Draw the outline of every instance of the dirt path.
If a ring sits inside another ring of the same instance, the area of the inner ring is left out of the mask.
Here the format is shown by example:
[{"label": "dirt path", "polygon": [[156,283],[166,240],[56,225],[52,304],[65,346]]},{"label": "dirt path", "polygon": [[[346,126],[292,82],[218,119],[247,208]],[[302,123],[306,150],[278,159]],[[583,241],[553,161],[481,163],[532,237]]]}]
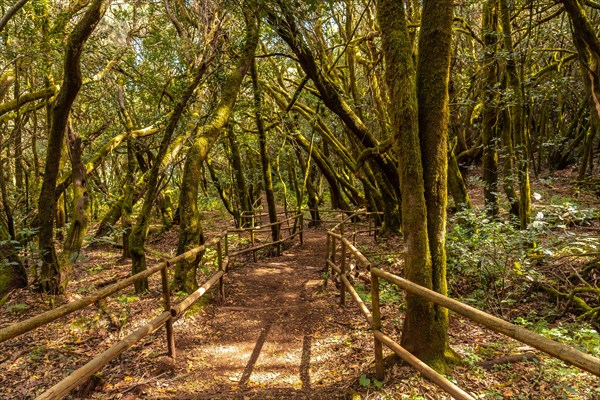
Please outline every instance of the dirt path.
[{"label": "dirt path", "polygon": [[[323,290],[322,278],[325,254],[325,232],[311,229],[305,232],[304,245],[290,248],[281,256],[234,268],[228,275],[226,283],[227,293],[225,303],[219,306],[208,306],[206,315],[184,319],[176,326],[178,349],[177,369],[188,371],[160,396],[155,388],[137,394],[158,398],[197,399],[285,399],[328,399],[345,398],[348,387],[356,381],[365,362],[369,360],[368,347],[362,338],[366,325],[357,315],[354,307],[342,308],[338,305],[337,290],[330,284],[329,290]],[[202,336],[193,326],[205,323]]]}]

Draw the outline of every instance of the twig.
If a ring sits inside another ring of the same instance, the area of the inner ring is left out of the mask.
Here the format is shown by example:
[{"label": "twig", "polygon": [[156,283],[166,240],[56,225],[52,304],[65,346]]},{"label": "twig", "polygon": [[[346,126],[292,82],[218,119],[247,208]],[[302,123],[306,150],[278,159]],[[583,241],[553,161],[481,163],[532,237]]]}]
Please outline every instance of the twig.
[{"label": "twig", "polygon": [[148,383],[159,378],[167,373],[167,371],[164,372],[154,377],[149,378],[144,381],[136,383],[136,384],[128,388],[121,392],[121,394],[124,394],[128,392],[141,385],[147,384]]}]

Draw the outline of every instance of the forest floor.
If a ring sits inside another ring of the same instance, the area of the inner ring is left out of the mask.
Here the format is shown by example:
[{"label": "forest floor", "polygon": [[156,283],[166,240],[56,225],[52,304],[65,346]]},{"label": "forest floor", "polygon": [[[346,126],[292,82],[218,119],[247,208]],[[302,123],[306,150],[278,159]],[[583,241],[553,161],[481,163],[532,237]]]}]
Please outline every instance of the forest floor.
[{"label": "forest floor", "polygon": [[[339,291],[331,280],[324,288],[325,228],[306,228],[303,246],[296,242],[278,257],[260,259],[256,262],[236,260],[226,278],[226,298],[221,300],[216,290],[174,323],[177,351],[175,362],[166,356],[165,329],[160,329],[112,362],[84,386],[73,392],[72,397],[105,399],[451,399],[448,395],[423,378],[413,369],[389,357],[384,383],[373,378],[373,340],[367,324],[350,299],[345,307],[339,306]],[[33,398],[161,312],[160,277],[151,278],[149,292],[140,296],[126,290],[107,300],[105,305],[92,306],[0,345],[0,399],[28,399]],[[449,379],[478,399],[600,399],[600,385],[597,377],[566,365],[515,341],[452,314],[450,320],[450,345],[465,361],[447,373]],[[127,275],[131,264],[120,258],[119,250],[108,245],[87,248],[74,271],[68,294],[54,299],[55,306],[74,300]],[[5,326],[52,308],[49,299],[28,288],[13,292],[0,313],[0,326]],[[402,322],[403,294],[384,286],[382,313],[385,333],[399,340]],[[390,271],[401,272],[402,266],[393,261],[402,251],[401,239],[392,236],[377,242],[365,237],[358,241],[362,251],[388,262]],[[525,310],[553,306],[546,297],[524,296],[506,317],[513,319]],[[176,245],[176,228],[151,241],[150,246],[160,254],[169,254]],[[360,295],[368,296],[366,271],[355,270],[353,276]],[[502,357],[525,353],[534,355],[533,359],[508,362]],[[207,219],[208,228],[216,231],[221,228],[215,219]],[[198,277],[201,283],[211,274],[207,269]],[[173,293],[172,303],[180,302],[184,295]],[[554,185],[567,191],[558,177]],[[590,348],[600,349],[600,343],[592,343]]]}]

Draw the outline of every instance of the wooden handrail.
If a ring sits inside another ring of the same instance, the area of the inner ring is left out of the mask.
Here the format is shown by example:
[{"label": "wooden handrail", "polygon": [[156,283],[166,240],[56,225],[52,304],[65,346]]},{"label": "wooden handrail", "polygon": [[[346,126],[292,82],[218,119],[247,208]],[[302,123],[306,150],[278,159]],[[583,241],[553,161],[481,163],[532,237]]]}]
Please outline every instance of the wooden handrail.
[{"label": "wooden handrail", "polygon": [[[105,288],[91,295],[33,317],[25,321],[0,329],[0,342],[4,341],[48,323],[95,302],[156,273],[160,271],[164,295],[164,303],[165,311],[101,354],[40,395],[37,399],[52,399],[61,398],[104,366],[146,336],[157,330],[162,324],[166,325],[170,356],[175,356],[173,332],[170,323],[173,317],[179,317],[215,284],[218,280],[223,294],[223,277],[227,271],[226,263],[228,259],[227,248],[227,235],[233,231],[228,232],[212,239],[201,246],[197,247]],[[171,306],[168,296],[167,271],[171,265],[183,260],[192,258],[217,243],[217,258],[219,265],[219,271],[212,276],[208,281],[177,305]],[[271,224],[262,225],[262,228],[272,226],[281,225],[292,220],[300,220],[301,226],[303,214],[299,213],[291,217]],[[302,228],[287,237],[266,245],[277,245],[298,235],[302,238]],[[223,257],[221,243],[225,239],[225,257]],[[253,228],[249,228],[244,230],[257,231]],[[254,249],[243,249],[248,252]]]},{"label": "wooden handrail", "polygon": [[183,301],[160,314],[148,323],[141,327],[121,341],[112,346],[101,354],[96,357],[42,394],[36,399],[55,399],[60,398],[66,395],[72,390],[119,355],[134,345],[146,336],[157,330],[161,325],[167,323],[171,317],[179,317],[216,283],[225,274],[225,270],[220,270],[198,289],[186,297]]},{"label": "wooden handrail", "polygon": [[217,236],[204,244],[188,251],[165,262],[160,263],[139,273],[104,288],[93,294],[71,302],[59,307],[37,315],[26,320],[4,327],[0,329],[0,343],[32,330],[85,307],[116,292],[134,284],[136,282],[157,273],[168,264],[173,265],[182,260],[191,258],[220,241],[223,236]]},{"label": "wooden handrail", "polygon": [[[252,252],[255,256],[256,251],[266,247],[282,244],[286,241],[294,238],[298,235],[300,235],[302,243],[302,231],[303,227],[300,226],[300,230],[291,234],[286,238],[282,238],[278,240],[251,247],[241,249],[229,253],[229,257],[233,257]],[[302,213],[295,213],[292,217],[273,223],[262,225],[257,227],[239,228],[232,230],[228,230],[228,233],[239,233],[246,232],[255,233],[260,232],[264,228],[278,225],[281,226],[281,224],[294,220],[295,221],[300,220],[302,226],[302,221],[303,217]]]},{"label": "wooden handrail", "polygon": [[36,398],[38,400],[55,399],[59,399],[65,396],[72,390],[108,363],[138,342],[146,336],[152,333],[165,323],[171,316],[171,312],[165,311],[145,325],[139,328],[124,339],[102,353],[58,383]]},{"label": "wooden handrail", "polygon": [[474,400],[474,398],[438,373],[422,361],[406,350],[380,331],[376,330],[372,332],[377,340],[384,344],[393,351],[400,357],[423,375],[455,398],[461,400]]},{"label": "wooden handrail", "polygon": [[[412,293],[449,309],[487,327],[547,353],[554,357],[576,366],[595,375],[600,376],[600,359],[592,356],[496,317],[402,278],[372,266],[367,258],[344,235],[344,222],[340,222],[333,228],[327,232],[327,252],[326,265],[338,274],[343,284],[341,290],[348,290],[359,307],[361,312],[370,323],[375,342],[375,353],[377,376],[383,378],[383,372],[381,350],[382,343],[392,350],[426,377],[457,399],[470,400],[474,398],[440,375],[395,342],[381,331],[381,326],[379,321],[378,278],[384,279]],[[346,276],[345,265],[346,259],[340,260],[341,266],[336,265],[336,241],[341,242],[342,257],[345,258],[346,250],[356,259],[357,263],[370,271],[372,286],[372,311],[370,312]],[[340,302],[344,305],[344,293],[340,293]],[[340,233],[334,233],[335,229],[339,229]],[[345,221],[353,217],[349,216]]]},{"label": "wooden handrail", "polygon": [[534,332],[491,315],[431,290],[423,287],[405,279],[377,268],[372,267],[370,272],[408,291],[453,311],[481,324],[495,331],[506,335],[580,368],[600,377],[600,359],[577,350],[571,347],[547,338]]}]

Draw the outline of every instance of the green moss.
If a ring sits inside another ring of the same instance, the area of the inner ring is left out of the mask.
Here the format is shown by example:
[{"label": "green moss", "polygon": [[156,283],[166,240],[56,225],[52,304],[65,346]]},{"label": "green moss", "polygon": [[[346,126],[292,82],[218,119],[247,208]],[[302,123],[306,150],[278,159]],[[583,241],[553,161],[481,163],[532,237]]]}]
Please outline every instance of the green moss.
[{"label": "green moss", "polygon": [[211,293],[206,293],[195,303],[186,311],[185,315],[187,316],[191,316],[195,315],[204,310],[205,307],[211,302],[212,298],[212,297]]}]

